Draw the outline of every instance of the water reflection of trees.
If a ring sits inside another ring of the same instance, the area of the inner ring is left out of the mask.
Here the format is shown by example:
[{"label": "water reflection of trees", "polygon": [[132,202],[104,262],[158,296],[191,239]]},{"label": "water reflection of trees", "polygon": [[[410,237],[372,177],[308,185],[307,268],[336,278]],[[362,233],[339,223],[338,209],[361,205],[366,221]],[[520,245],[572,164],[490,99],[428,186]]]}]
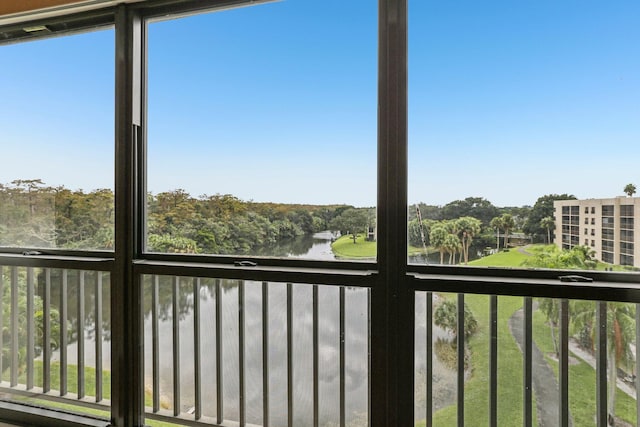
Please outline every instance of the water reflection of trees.
[{"label": "water reflection of trees", "polygon": [[279,241],[272,245],[266,245],[255,250],[251,255],[260,256],[286,257],[291,256],[298,256],[306,254],[317,240],[311,235],[306,235],[295,238],[286,239]]},{"label": "water reflection of trees", "polygon": [[[57,316],[62,313],[63,293],[66,305],[66,326],[68,343],[77,342],[79,337],[79,314],[78,297],[83,294],[83,332],[86,338],[95,339],[96,333],[97,281],[100,280],[101,299],[100,304],[100,329],[103,339],[109,341],[111,336],[110,293],[110,276],[107,272],[50,269],[47,277],[47,269],[35,269],[34,278],[37,309],[41,310],[45,300],[47,280],[49,284],[49,304],[51,312]],[[226,293],[238,286],[239,281],[219,279],[144,275],[142,281],[144,296],[144,318],[151,317],[153,301],[152,297],[154,285],[157,286],[157,316],[160,321],[171,320],[173,316],[174,290],[177,281],[177,293],[175,297],[180,321],[194,311],[194,293],[197,285],[199,289],[199,296],[201,303],[215,298],[217,285],[219,281],[221,292]],[[19,289],[26,290],[26,269],[21,268],[19,274]],[[53,342],[59,342],[59,332],[56,328],[56,333],[51,336]],[[5,299],[10,298],[10,287],[5,285]],[[19,306],[22,311],[26,302],[22,298]],[[42,321],[40,316],[36,321],[40,328]],[[5,283],[9,283],[8,277]]]},{"label": "water reflection of trees", "polygon": [[[88,271],[53,269],[48,269],[50,296],[49,303],[52,311],[61,313],[63,297],[66,301],[66,325],[69,343],[76,342],[79,337],[79,312],[78,299],[81,294],[83,295],[83,308],[84,314],[83,319],[84,327],[82,333],[90,339],[95,339],[96,327],[96,308],[98,304],[96,289],[97,282],[100,281],[101,295],[101,310],[99,314],[101,319],[100,328],[103,339],[110,340],[111,333],[110,299],[110,273],[98,271]],[[44,300],[47,281],[47,269],[38,269],[36,275],[36,292],[40,299]],[[62,295],[66,277],[66,294]]]}]

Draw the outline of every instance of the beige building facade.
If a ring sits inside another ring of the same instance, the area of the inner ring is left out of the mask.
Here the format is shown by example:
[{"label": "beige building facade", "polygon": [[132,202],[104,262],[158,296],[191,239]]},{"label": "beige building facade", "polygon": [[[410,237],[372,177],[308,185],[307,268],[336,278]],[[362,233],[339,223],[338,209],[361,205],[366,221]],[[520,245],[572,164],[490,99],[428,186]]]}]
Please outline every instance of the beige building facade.
[{"label": "beige building facade", "polygon": [[636,241],[640,242],[639,227],[635,227],[635,215],[640,215],[640,197],[617,197],[606,199],[566,200],[554,202],[555,220],[555,243],[559,248],[568,249],[578,245],[588,246],[595,251],[595,258],[605,263],[628,266],[640,267],[640,245],[635,245]]}]

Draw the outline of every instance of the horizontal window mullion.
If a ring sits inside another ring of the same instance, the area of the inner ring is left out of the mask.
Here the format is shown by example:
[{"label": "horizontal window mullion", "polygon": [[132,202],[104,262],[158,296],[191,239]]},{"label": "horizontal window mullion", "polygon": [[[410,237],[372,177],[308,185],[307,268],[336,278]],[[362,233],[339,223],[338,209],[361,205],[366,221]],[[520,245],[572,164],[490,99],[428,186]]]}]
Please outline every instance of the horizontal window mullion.
[{"label": "horizontal window mullion", "polygon": [[598,281],[588,282],[562,282],[558,279],[545,279],[509,277],[490,277],[451,275],[408,274],[407,282],[413,291],[429,291],[493,295],[574,299],[604,301],[640,302],[640,284]]},{"label": "horizontal window mullion", "polygon": [[86,256],[35,255],[7,254],[0,254],[0,265],[9,266],[35,267],[46,268],[55,268],[79,270],[92,271],[111,271],[113,267],[113,259],[107,258],[102,258]]},{"label": "horizontal window mullion", "polygon": [[[113,25],[115,20],[113,7],[104,7],[100,9],[70,14],[69,13],[56,17],[46,17],[38,18],[44,14],[38,11],[30,11],[8,16],[4,18],[0,17],[0,45],[24,41],[71,34],[108,27]],[[33,32],[25,31],[25,28],[33,28],[40,26],[46,26],[46,30]]]},{"label": "horizontal window mullion", "polygon": [[350,286],[357,287],[374,287],[377,281],[377,272],[373,270],[343,270],[315,268],[299,268],[276,266],[262,266],[258,265],[253,267],[237,266],[230,264],[202,264],[140,260],[134,262],[134,274],[166,275],[246,280],[283,282]]},{"label": "horizontal window mullion", "polygon": [[131,7],[139,9],[144,19],[162,18],[171,15],[172,18],[183,15],[209,12],[247,6],[276,1],[277,0],[191,0],[187,1],[181,0],[158,0],[154,1],[142,2],[137,5],[133,4]]}]

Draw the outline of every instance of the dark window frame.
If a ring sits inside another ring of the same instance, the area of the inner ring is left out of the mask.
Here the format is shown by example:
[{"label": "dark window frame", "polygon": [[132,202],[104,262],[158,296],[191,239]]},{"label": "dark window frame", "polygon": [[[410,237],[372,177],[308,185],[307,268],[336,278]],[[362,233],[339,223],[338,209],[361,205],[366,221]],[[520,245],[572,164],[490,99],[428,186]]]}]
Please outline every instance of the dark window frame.
[{"label": "dark window frame", "polygon": [[[112,426],[142,426],[144,422],[144,394],[143,355],[139,352],[142,336],[140,302],[142,297],[140,279],[143,274],[156,273],[249,279],[262,278],[266,280],[299,281],[305,283],[358,286],[371,288],[371,354],[370,417],[372,427],[413,424],[413,388],[415,292],[448,291],[504,295],[640,302],[637,290],[640,276],[625,273],[593,271],[585,272],[596,281],[593,285],[573,288],[562,285],[558,279],[560,271],[464,267],[408,265],[406,256],[407,238],[407,0],[379,0],[378,65],[378,256],[375,263],[351,263],[274,259],[259,259],[260,268],[231,266],[237,257],[168,255],[143,253],[145,143],[145,20],[171,15],[175,16],[255,3],[251,1],[177,0],[152,0],[56,18],[43,19],[0,27],[0,45],[40,37],[56,36],[115,24],[116,32],[116,159],[116,249],[108,254],[85,251],[53,251],[46,255],[22,255],[20,249],[0,249],[0,264],[16,263],[36,267],[98,269],[111,271],[115,285],[112,294],[113,337],[112,348],[113,373],[112,382]],[[62,24],[61,30],[45,35],[20,34],[24,26],[54,23]],[[34,425],[47,425],[47,419],[34,414],[29,422]],[[76,22],[65,29],[65,22]],[[70,425],[84,425],[79,421]]]}]

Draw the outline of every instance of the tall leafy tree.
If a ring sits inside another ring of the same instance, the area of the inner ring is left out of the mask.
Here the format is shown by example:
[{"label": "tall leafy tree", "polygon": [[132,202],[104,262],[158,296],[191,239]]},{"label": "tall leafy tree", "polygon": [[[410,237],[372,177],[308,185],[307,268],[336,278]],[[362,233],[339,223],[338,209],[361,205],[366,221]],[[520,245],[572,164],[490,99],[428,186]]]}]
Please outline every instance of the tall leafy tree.
[{"label": "tall leafy tree", "polygon": [[489,225],[490,220],[499,214],[499,210],[489,201],[481,197],[468,197],[463,200],[455,200],[442,207],[442,217],[445,219],[455,219],[467,216],[473,217],[480,220],[484,226]]},{"label": "tall leafy tree", "polygon": [[[575,196],[568,194],[550,194],[539,197],[534,205],[524,226],[523,230],[525,233],[534,237],[534,239],[539,236],[544,236],[546,231],[540,224],[542,218],[554,216],[554,211],[553,202],[557,200],[576,200]],[[538,241],[543,240],[540,237]]]},{"label": "tall leafy tree", "polygon": [[346,210],[333,220],[332,226],[346,234],[350,234],[354,244],[356,243],[358,233],[364,233],[369,223],[369,217],[367,209],[360,209],[352,208]]}]

